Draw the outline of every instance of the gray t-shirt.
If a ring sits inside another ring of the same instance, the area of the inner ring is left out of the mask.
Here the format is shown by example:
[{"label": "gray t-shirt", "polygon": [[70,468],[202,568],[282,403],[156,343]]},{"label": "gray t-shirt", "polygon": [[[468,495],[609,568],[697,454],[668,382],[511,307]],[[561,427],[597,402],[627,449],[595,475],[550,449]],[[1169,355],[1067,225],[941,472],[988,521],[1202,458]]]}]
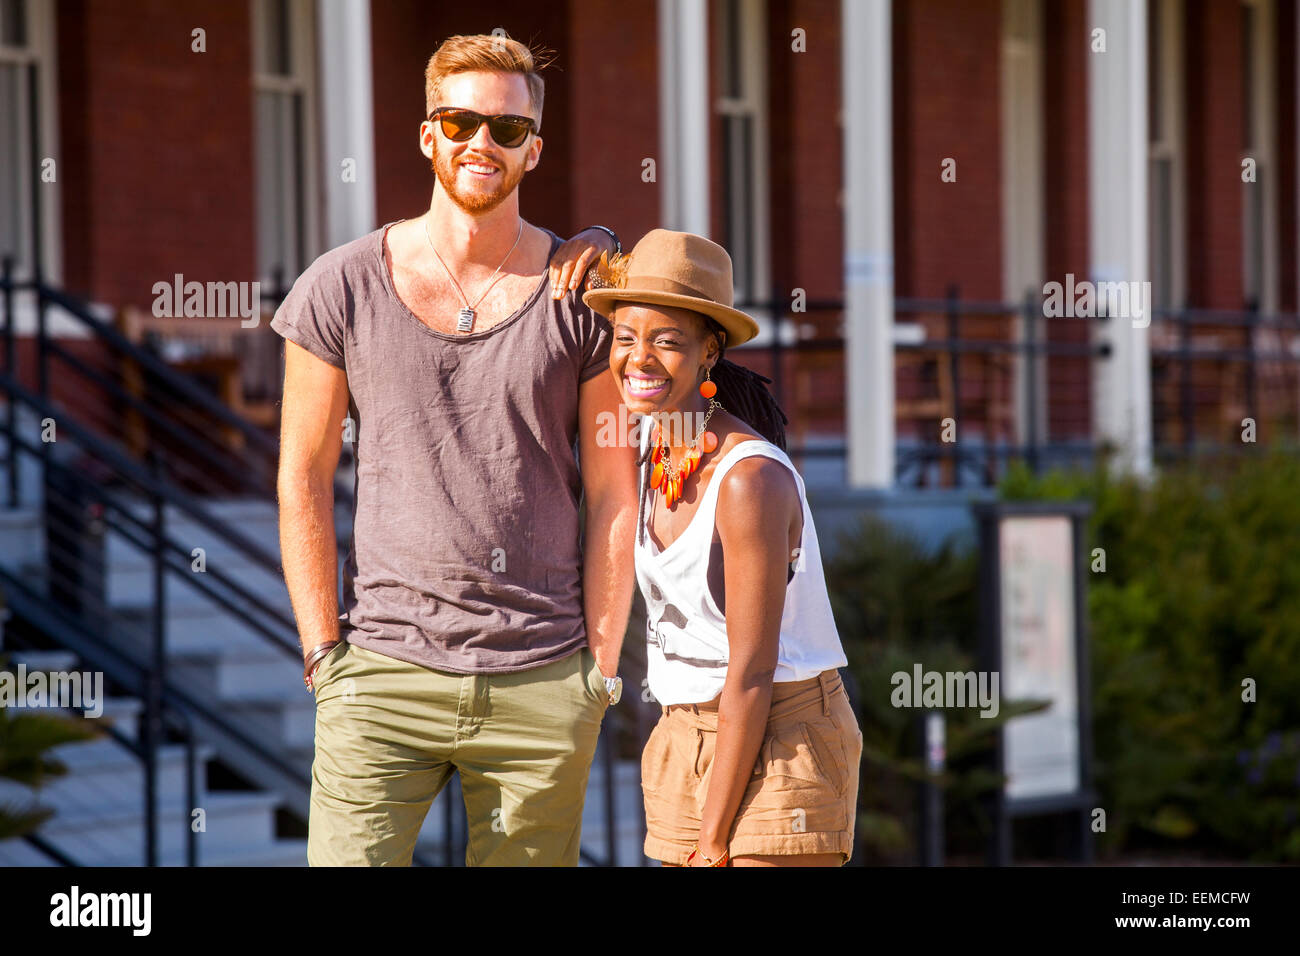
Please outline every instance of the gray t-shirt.
[{"label": "gray t-shirt", "polygon": [[[554,300],[547,274],[517,312],[486,331],[445,335],[426,326],[398,299],[382,252],[386,226],[323,254],[300,276],[271,321],[272,329],[347,374],[356,443],[355,504],[351,548],[345,563],[340,635],[357,646],[430,668],[462,674],[528,670],[565,657],[587,643],[582,602],[579,521],[581,482],[576,457],[579,384],[607,371],[612,331],[607,320],[583,306],[579,290]],[[552,233],[552,254],[561,240]]]}]

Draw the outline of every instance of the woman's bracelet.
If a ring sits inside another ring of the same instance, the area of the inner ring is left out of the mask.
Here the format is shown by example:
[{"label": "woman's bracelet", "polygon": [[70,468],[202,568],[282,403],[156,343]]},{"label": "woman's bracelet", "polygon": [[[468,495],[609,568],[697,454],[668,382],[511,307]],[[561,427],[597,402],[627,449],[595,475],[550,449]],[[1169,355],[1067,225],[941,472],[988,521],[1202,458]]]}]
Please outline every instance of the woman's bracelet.
[{"label": "woman's bracelet", "polygon": [[704,860],[707,867],[718,867],[726,865],[729,858],[729,848],[725,848],[722,854],[715,860],[702,853],[699,848],[698,842],[696,843],[686,861],[688,867],[697,854]]}]

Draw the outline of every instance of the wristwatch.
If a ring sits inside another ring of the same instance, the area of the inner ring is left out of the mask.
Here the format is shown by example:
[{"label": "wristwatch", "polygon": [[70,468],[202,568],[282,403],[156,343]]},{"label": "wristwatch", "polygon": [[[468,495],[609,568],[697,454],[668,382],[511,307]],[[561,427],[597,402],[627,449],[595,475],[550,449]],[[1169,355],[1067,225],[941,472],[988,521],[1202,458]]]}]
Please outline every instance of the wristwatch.
[{"label": "wristwatch", "polygon": [[603,677],[609,697],[609,703],[611,706],[617,704],[621,698],[622,684],[622,679],[618,676],[613,677]]}]

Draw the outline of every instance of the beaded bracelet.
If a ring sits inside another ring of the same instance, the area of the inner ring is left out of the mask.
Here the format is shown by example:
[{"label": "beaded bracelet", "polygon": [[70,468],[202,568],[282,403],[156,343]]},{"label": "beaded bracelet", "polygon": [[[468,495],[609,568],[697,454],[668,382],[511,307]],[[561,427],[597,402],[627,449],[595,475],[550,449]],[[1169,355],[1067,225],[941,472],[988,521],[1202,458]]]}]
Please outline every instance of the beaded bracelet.
[{"label": "beaded bracelet", "polygon": [[729,849],[725,848],[721,856],[714,860],[701,852],[697,843],[693,848],[686,861],[688,867],[698,853],[705,862],[707,867],[717,867],[724,866],[727,862],[729,858]]}]

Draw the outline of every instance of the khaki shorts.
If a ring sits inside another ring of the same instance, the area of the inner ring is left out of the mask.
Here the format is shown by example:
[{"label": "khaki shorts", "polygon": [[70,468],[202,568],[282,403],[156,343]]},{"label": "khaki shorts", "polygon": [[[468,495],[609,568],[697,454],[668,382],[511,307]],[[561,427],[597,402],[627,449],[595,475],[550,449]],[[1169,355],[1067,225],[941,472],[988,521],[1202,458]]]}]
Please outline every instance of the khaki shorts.
[{"label": "khaki shorts", "polygon": [[308,864],[314,866],[409,866],[417,837],[432,802],[455,770],[459,772],[468,822],[467,865],[576,865],[579,859],[582,813],[588,777],[608,699],[601,674],[588,647],[538,668],[505,674],[463,675],[431,670],[345,642],[328,653],[316,673],[316,722],[308,839]]},{"label": "khaki shorts", "polygon": [[[805,681],[774,684],[770,714],[752,779],[743,796],[727,843],[731,856],[840,853],[846,863],[853,853],[862,735],[838,672],[830,670]],[[647,828],[645,855],[669,864],[684,864],[699,835],[717,737],[718,700],[706,704],[665,706],[642,754],[642,782]]]}]

